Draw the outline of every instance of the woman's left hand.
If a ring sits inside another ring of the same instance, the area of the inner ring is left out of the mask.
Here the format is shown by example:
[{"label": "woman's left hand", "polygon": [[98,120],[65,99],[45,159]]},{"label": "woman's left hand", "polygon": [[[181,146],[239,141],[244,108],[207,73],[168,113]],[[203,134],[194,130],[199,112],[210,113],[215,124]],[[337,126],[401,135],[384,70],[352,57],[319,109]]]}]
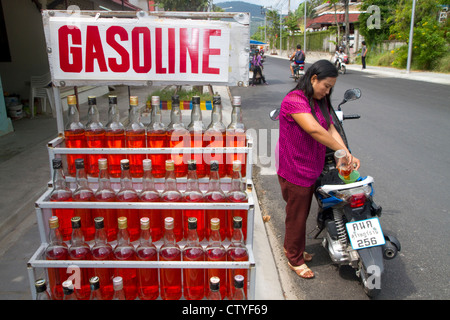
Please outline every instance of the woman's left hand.
[{"label": "woman's left hand", "polygon": [[357,158],[353,156],[352,155],[351,163],[352,167],[354,170],[358,170],[360,167],[360,160]]}]

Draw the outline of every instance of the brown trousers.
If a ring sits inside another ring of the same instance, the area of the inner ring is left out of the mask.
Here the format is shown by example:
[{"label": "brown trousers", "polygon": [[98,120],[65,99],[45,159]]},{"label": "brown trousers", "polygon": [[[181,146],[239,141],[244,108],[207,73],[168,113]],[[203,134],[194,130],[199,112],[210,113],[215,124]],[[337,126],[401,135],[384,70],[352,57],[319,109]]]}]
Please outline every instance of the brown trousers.
[{"label": "brown trousers", "polygon": [[291,183],[280,176],[278,176],[280,186],[283,198],[286,202],[285,234],[284,247],[289,263],[293,266],[299,266],[304,264],[303,252],[305,251],[306,235],[306,223],[310,210],[312,198],[314,191],[314,184],[310,187],[302,187]]}]

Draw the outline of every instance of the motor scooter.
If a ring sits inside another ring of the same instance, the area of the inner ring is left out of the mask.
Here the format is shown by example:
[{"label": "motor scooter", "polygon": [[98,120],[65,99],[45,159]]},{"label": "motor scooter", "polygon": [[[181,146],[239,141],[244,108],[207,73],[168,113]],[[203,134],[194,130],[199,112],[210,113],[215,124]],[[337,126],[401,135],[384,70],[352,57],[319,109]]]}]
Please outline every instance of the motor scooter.
[{"label": "motor scooter", "polygon": [[294,74],[293,79],[294,77],[294,81],[298,81],[305,73],[304,67],[305,69],[305,64],[303,63],[297,65],[293,68]]},{"label": "motor scooter", "polygon": [[336,51],[334,58],[334,63],[337,69],[341,74],[345,74],[346,72],[346,63],[348,63],[348,57],[345,53]]},{"label": "motor scooter", "polygon": [[[394,259],[402,246],[396,237],[383,232],[379,219],[382,213],[382,208],[374,202],[374,179],[370,176],[363,177],[355,170],[345,174],[338,170],[334,151],[327,148],[325,163],[322,173],[316,182],[314,194],[318,204],[317,224],[315,238],[324,232],[322,245],[328,252],[333,263],[339,265],[350,265],[361,280],[365,293],[372,298],[380,294],[382,276],[384,272],[384,260]],[[332,107],[330,112],[336,128],[348,149],[348,142],[343,127],[343,121],[347,119],[359,119],[360,115],[344,115],[340,105],[345,103],[360,98],[362,92],[358,89],[350,89],[345,92],[343,100],[335,111]],[[280,108],[270,112],[271,120],[278,120]]]}]

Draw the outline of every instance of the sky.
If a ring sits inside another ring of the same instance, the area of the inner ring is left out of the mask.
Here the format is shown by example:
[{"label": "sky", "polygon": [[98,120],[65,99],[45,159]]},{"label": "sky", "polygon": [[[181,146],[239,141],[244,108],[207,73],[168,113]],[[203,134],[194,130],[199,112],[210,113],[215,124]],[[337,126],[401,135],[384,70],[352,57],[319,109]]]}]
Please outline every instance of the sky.
[{"label": "sky", "polygon": [[[283,13],[287,13],[288,6],[289,0],[213,0],[213,3],[216,4],[223,2],[232,1],[240,1],[258,5],[268,7],[268,6],[272,6],[272,8],[281,9],[282,9]],[[300,3],[304,2],[304,0],[290,0],[290,6],[291,10],[293,10],[297,8]]]}]

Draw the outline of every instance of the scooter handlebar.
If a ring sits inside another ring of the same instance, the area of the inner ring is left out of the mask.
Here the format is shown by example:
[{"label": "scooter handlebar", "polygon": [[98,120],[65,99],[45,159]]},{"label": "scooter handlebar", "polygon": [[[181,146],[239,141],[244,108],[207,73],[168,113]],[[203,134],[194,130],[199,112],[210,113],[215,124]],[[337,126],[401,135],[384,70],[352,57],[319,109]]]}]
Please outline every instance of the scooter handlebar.
[{"label": "scooter handlebar", "polygon": [[360,115],[356,114],[351,114],[349,115],[345,115],[343,116],[343,120],[352,119],[359,119],[360,117]]}]

